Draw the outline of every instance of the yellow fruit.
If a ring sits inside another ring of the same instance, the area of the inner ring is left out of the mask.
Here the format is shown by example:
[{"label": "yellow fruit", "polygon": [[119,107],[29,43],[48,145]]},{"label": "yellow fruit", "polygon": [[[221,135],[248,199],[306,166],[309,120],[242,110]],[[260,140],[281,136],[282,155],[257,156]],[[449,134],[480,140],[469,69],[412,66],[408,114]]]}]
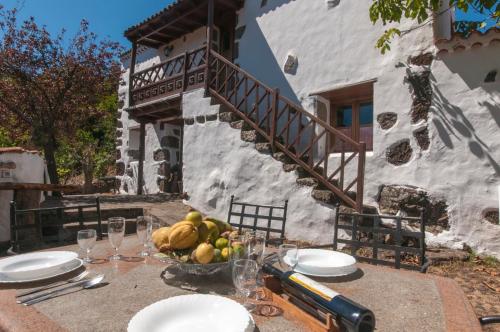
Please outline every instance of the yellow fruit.
[{"label": "yellow fruit", "polygon": [[228,247],[229,242],[228,239],[223,238],[219,238],[215,243],[216,248],[221,250],[227,247]]},{"label": "yellow fruit", "polygon": [[154,231],[151,236],[153,244],[154,244],[157,249],[160,249],[161,247],[169,244],[169,236],[171,229],[170,227],[163,227]]},{"label": "yellow fruit", "polygon": [[202,264],[207,264],[211,262],[215,255],[214,248],[212,245],[205,243],[201,243],[196,249],[196,251],[195,256],[197,261]]},{"label": "yellow fruit", "polygon": [[232,248],[228,247],[227,247],[223,249],[222,248],[221,255],[223,260],[228,261],[231,256],[233,252]]},{"label": "yellow fruit", "polygon": [[200,226],[203,218],[200,212],[196,211],[192,211],[187,214],[184,219],[187,221],[189,221],[193,222],[196,227]]},{"label": "yellow fruit", "polygon": [[232,227],[229,223],[213,218],[208,217],[203,220],[207,221],[210,221],[216,224],[219,230],[220,235],[221,234],[227,231],[232,231]]},{"label": "yellow fruit", "polygon": [[169,235],[169,244],[171,248],[176,249],[187,249],[191,247],[195,244],[198,239],[199,234],[197,229],[191,222],[185,222],[187,223],[172,228]]},{"label": "yellow fruit", "polygon": [[208,242],[215,243],[215,242],[219,237],[219,232],[218,228],[216,224],[210,221],[203,221],[203,223],[199,226],[200,238],[199,237],[200,242]]},{"label": "yellow fruit", "polygon": [[194,222],[185,220],[181,221],[180,221],[171,226],[172,229],[176,229],[175,228],[180,226],[189,224],[194,226],[197,227]]}]

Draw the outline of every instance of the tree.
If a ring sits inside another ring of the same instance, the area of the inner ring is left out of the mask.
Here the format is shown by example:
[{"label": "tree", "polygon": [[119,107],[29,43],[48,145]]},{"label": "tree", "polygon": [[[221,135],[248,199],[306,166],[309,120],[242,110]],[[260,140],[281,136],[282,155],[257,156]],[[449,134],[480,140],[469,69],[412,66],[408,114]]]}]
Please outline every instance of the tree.
[{"label": "tree", "polygon": [[30,133],[32,143],[44,152],[51,183],[60,183],[57,171],[56,152],[61,140],[75,138],[80,126],[92,117],[99,117],[102,111],[98,106],[104,96],[112,95],[116,90],[120,75],[120,67],[117,59],[121,49],[117,43],[106,40],[98,41],[97,36],[89,30],[88,21],[81,21],[79,32],[67,42],[64,30],[55,37],[51,36],[44,26],[38,26],[33,17],[18,25],[17,10],[6,10],[0,5],[0,122],[9,121],[16,128],[22,128]]},{"label": "tree", "polygon": [[[441,15],[448,10],[457,9],[466,12],[473,10],[482,16],[484,19],[477,21],[461,21],[455,22],[455,30],[466,35],[472,31],[484,28],[488,25],[500,27],[500,0],[449,0],[449,7],[442,12],[438,12],[441,1],[447,0],[374,0],[370,8],[370,19],[374,23],[380,20],[385,25],[389,23],[400,23],[402,18],[405,18],[417,21],[419,25],[416,28],[423,26],[432,22],[434,15],[437,16]],[[376,46],[384,53],[390,49],[390,42],[396,36],[400,36],[415,30],[415,27],[409,30],[401,30],[397,28],[389,28],[385,32],[379,39]]]}]

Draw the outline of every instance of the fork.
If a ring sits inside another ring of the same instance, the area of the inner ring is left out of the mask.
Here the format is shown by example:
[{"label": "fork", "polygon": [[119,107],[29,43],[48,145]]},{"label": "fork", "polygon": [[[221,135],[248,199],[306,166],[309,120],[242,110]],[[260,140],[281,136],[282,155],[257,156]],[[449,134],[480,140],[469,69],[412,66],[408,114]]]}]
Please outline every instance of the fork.
[{"label": "fork", "polygon": [[66,281],[63,281],[54,283],[25,291],[20,293],[16,295],[16,298],[22,297],[42,291],[62,286],[68,284],[77,282],[81,280],[86,277],[90,273],[87,271],[85,271],[80,274]]}]

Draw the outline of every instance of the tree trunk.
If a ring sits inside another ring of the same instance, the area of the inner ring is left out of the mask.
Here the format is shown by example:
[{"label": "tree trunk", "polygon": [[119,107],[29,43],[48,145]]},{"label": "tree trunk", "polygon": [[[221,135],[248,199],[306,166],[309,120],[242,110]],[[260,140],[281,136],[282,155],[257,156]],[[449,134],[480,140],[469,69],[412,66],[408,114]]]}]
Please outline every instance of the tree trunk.
[{"label": "tree trunk", "polygon": [[89,167],[88,165],[83,165],[84,180],[84,184],[83,188],[84,194],[89,194],[93,193],[93,167]]},{"label": "tree trunk", "polygon": [[52,184],[59,184],[59,178],[57,172],[57,166],[55,156],[56,144],[55,139],[54,137],[50,137],[44,147],[44,156],[46,161],[48,174],[49,174],[50,180]]}]

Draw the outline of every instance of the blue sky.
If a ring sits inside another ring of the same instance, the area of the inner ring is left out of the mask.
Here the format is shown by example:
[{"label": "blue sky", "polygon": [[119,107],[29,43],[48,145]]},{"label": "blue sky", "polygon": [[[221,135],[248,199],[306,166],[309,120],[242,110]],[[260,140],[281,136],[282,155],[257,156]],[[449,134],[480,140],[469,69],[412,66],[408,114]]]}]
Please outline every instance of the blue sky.
[{"label": "blue sky", "polygon": [[[77,30],[82,19],[87,19],[90,23],[91,30],[96,33],[102,38],[107,37],[112,40],[120,42],[124,47],[128,48],[130,44],[123,36],[123,32],[129,27],[139,22],[165,7],[173,0],[0,0],[0,4],[8,8],[17,7],[21,6],[20,18],[23,19],[33,15],[39,24],[46,25],[48,29],[51,33],[56,34],[64,27],[67,31],[68,36],[72,36]],[[457,14],[457,19],[466,20],[476,20],[480,19],[479,15],[471,10],[468,14]]]},{"label": "blue sky", "polygon": [[72,36],[79,28],[79,22],[83,19],[87,19],[90,23],[90,30],[98,34],[101,38],[106,37],[119,42],[126,47],[131,46],[123,36],[123,32],[129,27],[139,22],[165,7],[173,0],[23,0],[0,0],[0,4],[8,8],[17,7],[20,3],[22,7],[20,14],[21,20],[30,16],[34,16],[38,24],[46,25],[48,30],[55,35],[64,27],[67,31],[68,36]]}]

